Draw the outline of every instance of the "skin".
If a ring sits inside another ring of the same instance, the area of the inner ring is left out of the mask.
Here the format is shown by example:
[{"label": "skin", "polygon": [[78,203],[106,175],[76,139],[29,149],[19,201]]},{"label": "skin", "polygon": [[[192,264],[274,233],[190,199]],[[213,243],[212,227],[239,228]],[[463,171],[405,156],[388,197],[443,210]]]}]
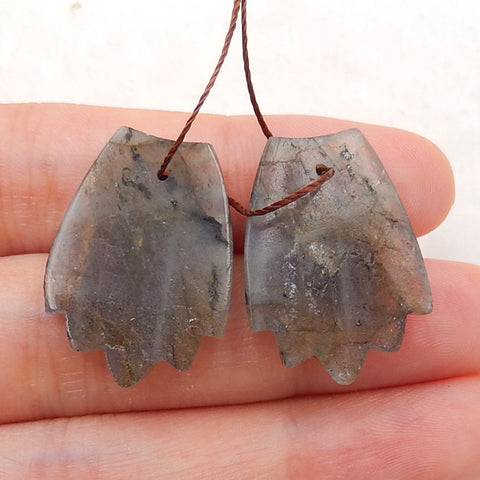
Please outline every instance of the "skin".
[{"label": "skin", "polygon": [[[45,315],[42,284],[47,254],[68,203],[97,154],[120,125],[128,125],[159,137],[175,138],[187,118],[186,114],[59,105],[9,105],[0,107],[0,361],[0,477],[10,479],[232,479],[367,479],[478,480],[480,476],[480,267],[438,260],[427,260],[435,311],[427,316],[409,316],[401,350],[387,354],[370,351],[360,377],[349,387],[336,386],[314,358],[293,369],[283,368],[271,333],[250,331],[243,294],[242,243],[245,220],[232,212],[236,254],[232,306],[224,339],[204,338],[191,370],[182,374],[165,364],[158,364],[143,381],[128,390],[117,386],[109,374],[102,352],[77,353],[70,350],[62,316]],[[362,130],[382,160],[399,193],[417,235],[423,235],[439,225],[453,204],[454,192],[452,172],[444,155],[428,141],[409,132],[324,118],[283,116],[266,118],[276,136],[300,137],[321,135],[354,126]],[[265,139],[252,117],[226,117],[205,115],[198,118],[187,140],[212,143],[221,162],[228,193],[246,206]]]}]

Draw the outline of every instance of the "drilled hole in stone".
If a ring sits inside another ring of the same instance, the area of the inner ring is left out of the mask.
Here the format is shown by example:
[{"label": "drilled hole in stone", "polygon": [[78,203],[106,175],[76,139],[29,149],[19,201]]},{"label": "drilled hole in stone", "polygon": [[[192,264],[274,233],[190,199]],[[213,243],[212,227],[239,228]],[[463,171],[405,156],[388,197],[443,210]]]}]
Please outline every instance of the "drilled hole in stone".
[{"label": "drilled hole in stone", "polygon": [[162,172],[160,169],[157,173],[157,176],[160,181],[164,181],[168,179],[168,172]]}]

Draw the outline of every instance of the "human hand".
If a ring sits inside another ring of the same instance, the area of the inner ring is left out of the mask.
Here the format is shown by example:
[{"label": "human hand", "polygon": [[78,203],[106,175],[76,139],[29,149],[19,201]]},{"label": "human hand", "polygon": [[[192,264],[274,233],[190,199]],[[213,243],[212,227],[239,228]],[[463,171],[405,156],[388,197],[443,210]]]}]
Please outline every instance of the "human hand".
[{"label": "human hand", "polygon": [[[232,303],[226,334],[222,339],[204,338],[191,369],[182,373],[160,362],[139,384],[126,390],[115,385],[101,351],[77,354],[69,348],[63,317],[44,314],[43,277],[48,252],[64,212],[86,172],[112,134],[123,124],[163,138],[175,138],[187,117],[183,114],[60,105],[12,105],[0,107],[0,324],[0,360],[3,370],[0,380],[0,478],[17,479],[213,479],[423,479],[479,480],[480,474],[480,267],[444,261],[426,261],[433,294],[434,310],[431,315],[408,318],[403,346],[397,353],[370,352],[358,379],[348,387],[336,385],[314,358],[291,370],[283,367],[271,332],[253,333],[249,327],[244,299],[242,260],[244,218],[232,212],[236,254]],[[316,136],[358,126],[376,150],[399,193],[417,235],[425,234],[441,222],[453,202],[453,181],[447,161],[435,146],[415,135],[391,129],[315,117],[269,117],[268,122],[276,136]],[[222,117],[203,114],[194,125],[188,140],[213,143],[222,167],[229,195],[246,205],[265,140],[253,117]]]}]

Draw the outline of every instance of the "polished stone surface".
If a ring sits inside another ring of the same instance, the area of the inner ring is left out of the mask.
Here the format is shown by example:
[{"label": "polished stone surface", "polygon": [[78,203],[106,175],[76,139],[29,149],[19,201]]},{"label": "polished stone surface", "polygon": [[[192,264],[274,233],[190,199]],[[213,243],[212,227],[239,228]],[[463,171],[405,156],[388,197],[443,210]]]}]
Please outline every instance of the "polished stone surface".
[{"label": "polished stone surface", "polygon": [[50,254],[45,277],[45,291],[47,312],[66,314],[67,331],[73,349],[81,351],[103,349],[114,378],[119,385],[130,386],[140,380],[156,362],[163,360],[180,370],[189,369],[203,335],[221,336],[226,322],[231,292],[232,242],[227,198],[220,170],[212,146],[202,143],[183,143],[168,168],[170,178],[161,182],[157,177],[157,171],[172,143],[123,126],[106,146],[84,180],[64,217]]},{"label": "polished stone surface", "polygon": [[301,139],[269,138],[264,151],[252,194],[250,210],[261,208],[282,198],[315,179],[317,163],[335,168],[335,175],[318,190],[273,213],[248,219],[245,248],[246,288],[251,323],[254,331],[270,330],[274,333],[284,365],[292,367],[313,356],[317,357],[335,381],[341,384],[350,384],[359,373],[368,349],[393,352],[399,348],[403,336],[406,314],[411,313],[423,314],[431,311],[431,295],[423,261],[417,242],[403,207],[392,184],[374,151],[360,132],[354,129],[327,136]]}]

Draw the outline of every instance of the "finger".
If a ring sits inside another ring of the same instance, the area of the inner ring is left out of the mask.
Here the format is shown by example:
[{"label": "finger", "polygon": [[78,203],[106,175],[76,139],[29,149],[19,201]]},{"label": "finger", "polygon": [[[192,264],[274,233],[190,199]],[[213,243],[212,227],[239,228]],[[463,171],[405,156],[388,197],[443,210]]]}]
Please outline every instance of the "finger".
[{"label": "finger", "polygon": [[249,327],[243,293],[240,261],[236,262],[231,312],[225,338],[204,338],[190,370],[181,373],[161,361],[139,384],[127,389],[116,386],[108,370],[102,352],[77,353],[70,349],[66,336],[64,316],[51,316],[44,313],[42,281],[46,255],[6,257],[0,261],[0,340],[0,363],[3,367],[0,383],[0,422],[14,422],[53,417],[109,412],[233,404],[279,399],[294,396],[382,388],[454,377],[480,374],[480,298],[478,294],[480,282],[480,267],[437,261],[428,262],[435,307],[431,315],[409,318],[402,348],[396,353],[369,352],[366,362],[357,380],[348,387],[336,385],[314,358],[291,370],[282,366],[271,332],[253,333]]},{"label": "finger", "polygon": [[4,426],[0,428],[1,473],[10,480],[29,478],[42,479],[84,479],[86,471],[90,479],[125,479],[129,478],[188,479],[220,478],[225,479],[325,479],[354,478],[358,480],[405,479],[468,480],[480,477],[478,454],[480,450],[480,382],[478,378],[450,380],[389,390],[254,404],[248,406],[224,407],[165,412],[94,416]]},{"label": "finger", "polygon": [[[111,136],[120,126],[125,125],[165,138],[176,138],[188,116],[178,113],[131,110],[65,105],[9,105],[0,107],[0,219],[0,255],[48,252],[66,208],[88,169]],[[322,135],[355,126],[359,127],[373,145],[397,188],[417,234],[421,235],[436,227],[447,213],[453,200],[453,182],[450,168],[443,154],[429,142],[413,134],[388,128],[314,117],[277,116],[267,118],[272,129],[277,136],[301,137]],[[265,141],[253,117],[228,117],[205,115],[197,118],[188,140],[212,143],[220,160],[229,194],[247,206],[255,174]],[[232,216],[236,244],[240,250],[243,245],[244,218],[234,212]]]}]

